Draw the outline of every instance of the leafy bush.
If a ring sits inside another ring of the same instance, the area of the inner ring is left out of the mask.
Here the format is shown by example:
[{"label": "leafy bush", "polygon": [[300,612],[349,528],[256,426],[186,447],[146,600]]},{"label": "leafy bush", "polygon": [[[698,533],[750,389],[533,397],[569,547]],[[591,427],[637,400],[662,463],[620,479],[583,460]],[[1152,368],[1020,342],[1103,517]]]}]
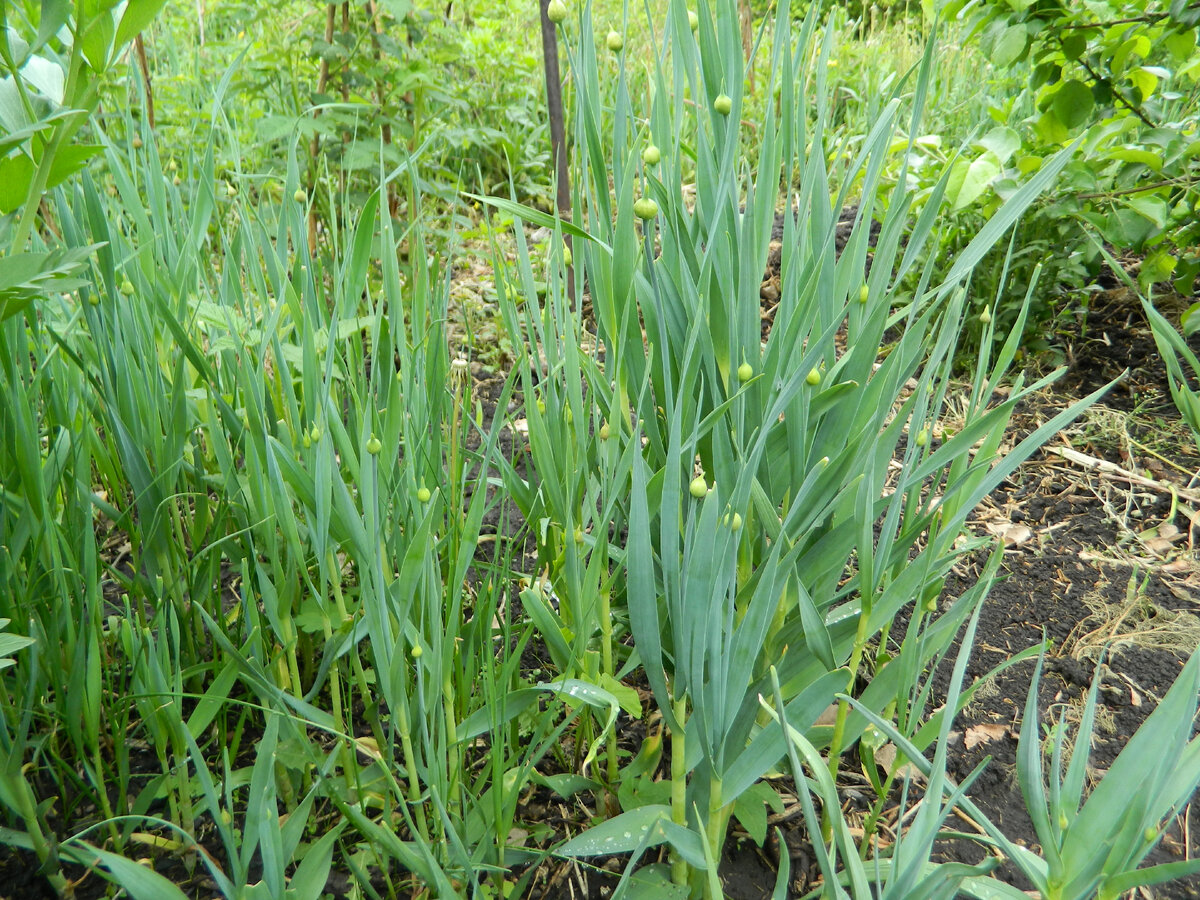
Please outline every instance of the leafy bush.
[{"label": "leafy bush", "polygon": [[[1200,267],[1200,50],[1196,45],[1200,7],[1178,0],[1170,2],[1099,0],[1085,4],[1037,0],[950,1],[940,7],[944,15],[966,17],[981,48],[998,72],[1021,73],[1027,80],[1027,98],[996,106],[989,112],[997,124],[952,165],[948,196],[952,210],[980,206],[986,212],[1014,192],[1022,174],[1038,170],[1048,156],[1075,136],[1082,139],[1080,156],[1065,168],[1061,180],[1045,202],[1034,208],[1018,239],[1029,255],[1017,275],[1043,262],[1052,285],[1084,288],[1103,263],[1094,236],[1118,253],[1141,256],[1138,279],[1143,288],[1169,280],[1180,293],[1190,294]],[[1000,312],[1006,325],[1015,317],[1015,300]]]}]

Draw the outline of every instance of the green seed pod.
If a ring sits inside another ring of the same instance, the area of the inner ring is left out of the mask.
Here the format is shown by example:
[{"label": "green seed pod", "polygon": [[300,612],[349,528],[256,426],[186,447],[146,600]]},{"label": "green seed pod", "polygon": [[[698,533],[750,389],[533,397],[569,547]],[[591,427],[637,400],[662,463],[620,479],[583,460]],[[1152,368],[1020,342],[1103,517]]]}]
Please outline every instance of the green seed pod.
[{"label": "green seed pod", "polygon": [[637,199],[634,203],[634,209],[635,215],[644,220],[648,220],[654,218],[658,213],[658,204],[651,198],[644,197]]},{"label": "green seed pod", "polygon": [[753,368],[749,362],[744,362],[737,368],[737,375],[739,382],[745,382],[749,380],[753,377],[754,372]]},{"label": "green seed pod", "polygon": [[817,368],[812,368],[806,377],[806,383],[811,386],[817,386],[821,380],[821,374]]},{"label": "green seed pod", "polygon": [[691,481],[689,488],[690,495],[696,499],[700,499],[707,495],[709,489],[705,480],[702,476],[698,476]]},{"label": "green seed pod", "polygon": [[730,114],[732,110],[732,100],[728,95],[721,93],[715,99],[713,103],[713,107],[716,112],[722,116],[726,116]]},{"label": "green seed pod", "polygon": [[431,492],[425,485],[418,488],[416,494],[417,500],[421,503],[428,503],[431,497]]},{"label": "green seed pod", "polygon": [[553,23],[558,24],[562,22],[567,18],[568,12],[566,5],[562,0],[551,0],[547,8],[547,18]]},{"label": "green seed pod", "polygon": [[609,50],[615,53],[620,52],[623,48],[623,38],[621,34],[614,30],[610,30],[606,39],[606,44]]},{"label": "green seed pod", "polygon": [[658,147],[654,144],[650,144],[643,150],[642,157],[644,164],[651,166],[656,165],[661,161],[661,153]]},{"label": "green seed pod", "polygon": [[366,446],[367,452],[372,455],[376,455],[382,450],[382,444],[379,438],[372,433],[367,441]]}]

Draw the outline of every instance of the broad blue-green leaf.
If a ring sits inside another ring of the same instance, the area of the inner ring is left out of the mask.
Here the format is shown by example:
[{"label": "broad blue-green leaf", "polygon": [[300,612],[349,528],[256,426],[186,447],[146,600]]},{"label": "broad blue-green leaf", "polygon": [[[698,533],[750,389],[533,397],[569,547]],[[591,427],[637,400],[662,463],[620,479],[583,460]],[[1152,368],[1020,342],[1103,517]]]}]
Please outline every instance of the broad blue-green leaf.
[{"label": "broad blue-green leaf", "polygon": [[625,900],[687,900],[690,892],[686,885],[673,884],[670,867],[661,863],[654,863],[638,870],[632,875],[623,896]]},{"label": "broad blue-green leaf", "polygon": [[621,814],[579,834],[558,847],[556,852],[563,856],[594,856],[633,852],[645,838],[649,837],[648,847],[660,844],[667,838],[660,833],[655,834],[650,831],[662,820],[669,819],[670,811],[665,804],[641,807]]}]

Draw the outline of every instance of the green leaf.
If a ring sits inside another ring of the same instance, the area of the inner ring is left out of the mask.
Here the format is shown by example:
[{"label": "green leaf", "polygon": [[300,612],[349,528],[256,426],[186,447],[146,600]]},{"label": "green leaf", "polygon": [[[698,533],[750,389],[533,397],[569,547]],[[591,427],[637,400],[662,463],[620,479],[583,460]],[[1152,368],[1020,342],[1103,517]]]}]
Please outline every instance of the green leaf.
[{"label": "green leaf", "polygon": [[1163,197],[1152,195],[1142,195],[1131,198],[1128,202],[1129,207],[1154,224],[1155,228],[1160,230],[1165,227],[1170,213],[1169,205]]},{"label": "green leaf", "polygon": [[612,247],[575,225],[571,223],[507,199],[463,192],[466,196],[493,207],[518,219],[553,230],[557,225],[564,234],[594,242],[607,253],[612,254]]},{"label": "green leaf", "polygon": [[1017,24],[1007,27],[996,43],[992,57],[992,64],[999,68],[1007,68],[1022,58],[1026,51],[1028,44],[1028,32],[1023,24]]},{"label": "green leaf", "polygon": [[175,885],[153,870],[125,857],[95,847],[81,840],[73,840],[62,844],[63,853],[78,863],[94,871],[101,871],[108,880],[120,886],[135,900],[186,900],[185,894]]},{"label": "green leaf", "polygon": [[1064,57],[1069,60],[1075,60],[1080,58],[1087,49],[1088,41],[1086,35],[1079,30],[1075,30],[1063,37],[1061,42],[1062,50]]},{"label": "green leaf", "polygon": [[635,689],[619,681],[607,673],[602,673],[598,680],[599,686],[616,698],[621,708],[633,718],[640,719],[643,712],[639,695]]},{"label": "green leaf", "polygon": [[1196,34],[1194,30],[1189,29],[1171,33],[1163,38],[1163,43],[1176,62],[1182,62],[1190,58],[1196,46]]},{"label": "green leaf", "polygon": [[1108,158],[1126,162],[1144,164],[1153,171],[1157,172],[1161,171],[1163,164],[1162,154],[1151,150],[1138,147],[1123,147],[1114,149],[1105,154]]},{"label": "green leaf", "polygon": [[778,796],[770,785],[764,782],[759,782],[738,796],[734,803],[734,815],[757,845],[761,848],[766,837],[768,823],[767,816],[767,805],[773,800],[778,803]]},{"label": "green leaf", "polygon": [[1045,144],[1061,144],[1069,138],[1069,130],[1063,123],[1053,109],[1048,109],[1037,118],[1034,123],[1035,131]]},{"label": "green leaf", "polygon": [[656,825],[665,818],[669,820],[670,810],[665,804],[641,807],[625,812],[581,833],[558,847],[556,853],[562,856],[582,857],[633,852],[646,839],[646,847],[660,844],[667,838],[660,832],[652,832]]},{"label": "green leaf", "polygon": [[1200,316],[1196,316],[1200,309],[1200,302],[1192,304],[1181,316],[1181,329],[1184,335],[1189,337],[1200,329]]},{"label": "green leaf", "polygon": [[166,0],[128,0],[116,31],[114,45],[118,50],[148,27],[154,18],[166,3]]},{"label": "green leaf", "polygon": [[1005,165],[1010,158],[1021,146],[1021,138],[1015,130],[1006,126],[999,126],[990,130],[980,139],[979,144],[994,155],[1001,166]]},{"label": "green leaf", "polygon": [[1094,103],[1094,98],[1090,87],[1082,81],[1075,79],[1070,79],[1063,82],[1054,96],[1052,107],[1056,116],[1063,126],[1069,130],[1084,124],[1090,120]]},{"label": "green leaf", "polygon": [[72,5],[70,0],[41,0],[41,13],[37,38],[34,45],[31,49],[36,50],[56,35],[61,28],[69,21]]},{"label": "green leaf", "polygon": [[1149,286],[1168,280],[1174,272],[1177,261],[1168,249],[1160,247],[1146,257],[1138,274],[1139,283],[1147,290]]},{"label": "green leaf", "polygon": [[687,900],[691,890],[685,885],[677,885],[672,880],[670,867],[662,863],[654,863],[637,870],[631,877],[624,895],[625,900]]},{"label": "green leaf", "polygon": [[[603,788],[601,784],[593,779],[573,773],[563,773],[547,776],[541,776],[535,769],[531,777],[532,782],[546,787],[560,797],[566,799],[585,791],[597,790]],[[624,779],[621,786],[625,785]]]},{"label": "green leaf", "polygon": [[329,876],[334,845],[347,823],[342,821],[327,832],[308,848],[292,877],[286,895],[289,900],[319,900],[324,891]]},{"label": "green leaf", "polygon": [[556,681],[539,683],[536,687],[543,690],[552,691],[568,702],[574,700],[595,708],[607,711],[603,728],[600,734],[593,740],[581,765],[581,769],[585,771],[595,758],[599,750],[614,727],[621,704],[612,693],[602,687],[580,679],[564,678]]},{"label": "green leaf", "polygon": [[22,154],[0,159],[0,215],[6,215],[20,209],[26,201],[35,170],[34,163],[28,156]]},{"label": "green leaf", "polygon": [[85,283],[74,276],[84,268],[86,258],[96,249],[95,245],[67,250],[57,250],[46,253],[20,253],[0,258],[0,322],[14,315],[20,314],[36,297],[52,291],[71,291]]},{"label": "green leaf", "polygon": [[1127,77],[1137,92],[1138,102],[1143,102],[1152,96],[1159,82],[1159,76],[1148,67],[1141,66],[1131,70]]},{"label": "green leaf", "polygon": [[40,56],[32,56],[26,63],[20,73],[26,82],[34,87],[45,97],[52,101],[55,106],[61,106],[64,100],[63,93],[66,75],[61,65],[57,63]]},{"label": "green leaf", "polygon": [[973,203],[989,186],[1000,173],[1001,167],[994,154],[988,151],[968,164],[961,160],[952,168],[946,195],[951,205],[952,210],[957,211]]},{"label": "green leaf", "polygon": [[95,73],[102,73],[107,69],[110,57],[115,29],[111,12],[107,10],[97,10],[88,21],[80,43],[86,60]]}]

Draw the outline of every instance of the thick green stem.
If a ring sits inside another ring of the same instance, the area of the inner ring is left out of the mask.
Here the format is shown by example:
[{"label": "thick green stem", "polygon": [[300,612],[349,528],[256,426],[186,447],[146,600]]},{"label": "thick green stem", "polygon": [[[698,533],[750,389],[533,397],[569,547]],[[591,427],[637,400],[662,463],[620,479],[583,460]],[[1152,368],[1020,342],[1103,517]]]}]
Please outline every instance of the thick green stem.
[{"label": "thick green stem", "polygon": [[708,900],[723,900],[718,871],[723,849],[731,808],[723,803],[723,788],[721,779],[713,775],[710,779],[708,820],[706,824],[706,838],[709,848],[709,858],[711,862],[705,883],[705,895]]},{"label": "thick green stem", "polygon": [[[686,763],[685,724],[687,712],[686,696],[674,700],[673,710],[676,721],[679,727],[671,732],[671,775],[672,781],[671,804],[672,820],[677,826],[686,827],[687,822],[686,799]],[[678,885],[686,885],[688,881],[688,867],[686,861],[676,852],[672,852],[672,881]]]}]

